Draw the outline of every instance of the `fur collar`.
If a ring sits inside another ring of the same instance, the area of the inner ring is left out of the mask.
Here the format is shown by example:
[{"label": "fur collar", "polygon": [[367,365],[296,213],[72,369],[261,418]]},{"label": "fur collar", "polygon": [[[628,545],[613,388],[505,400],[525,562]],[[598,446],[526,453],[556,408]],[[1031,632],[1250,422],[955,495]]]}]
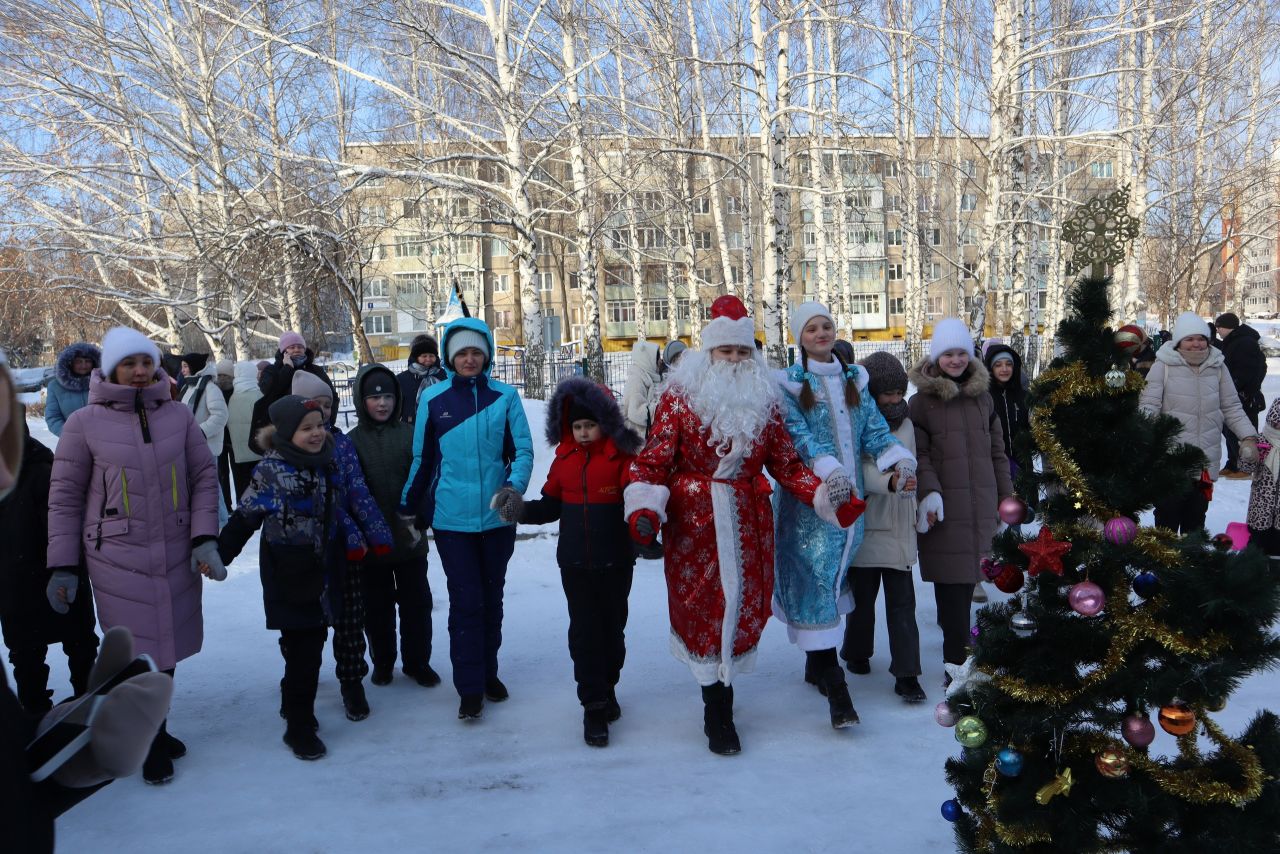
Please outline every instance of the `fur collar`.
[{"label": "fur collar", "polygon": [[936,397],[945,402],[962,394],[968,397],[977,397],[989,390],[989,374],[982,362],[971,358],[969,375],[960,385],[941,373],[932,359],[925,357],[909,373],[909,380],[916,388],[918,392]]},{"label": "fur collar", "polygon": [[618,405],[611,392],[606,388],[585,377],[579,376],[569,376],[558,384],[548,405],[545,429],[547,443],[553,446],[563,443],[567,446],[576,444],[573,439],[567,417],[570,406],[575,402],[594,413],[605,437],[612,439],[615,446],[624,454],[636,455],[643,445],[639,437],[627,427]]},{"label": "fur collar", "polygon": [[93,368],[98,368],[101,363],[101,352],[99,348],[92,344],[85,342],[78,342],[67,347],[59,353],[55,365],[55,378],[66,390],[81,392],[88,390],[92,370],[86,376],[77,376],[71,373],[72,362],[78,357],[85,357],[91,359]]}]

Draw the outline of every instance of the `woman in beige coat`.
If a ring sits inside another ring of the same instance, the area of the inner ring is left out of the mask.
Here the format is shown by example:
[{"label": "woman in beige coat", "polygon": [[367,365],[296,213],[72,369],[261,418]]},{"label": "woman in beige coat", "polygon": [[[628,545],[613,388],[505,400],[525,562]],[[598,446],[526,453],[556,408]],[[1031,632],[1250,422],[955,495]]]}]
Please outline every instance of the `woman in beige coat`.
[{"label": "woman in beige coat", "polygon": [[945,318],[934,327],[929,357],[921,361],[908,375],[918,391],[909,401],[908,414],[915,427],[918,491],[921,496],[918,547],[922,579],[933,583],[939,623],[942,629],[944,662],[957,665],[964,663],[970,630],[970,601],[980,577],[980,558],[990,552],[991,540],[999,525],[997,511],[1000,500],[1013,494],[1009,465],[1004,451],[1003,434],[989,391],[989,375],[983,364],[974,357],[972,336],[960,318]]},{"label": "woman in beige coat", "polygon": [[1240,459],[1243,468],[1251,469],[1257,461],[1257,432],[1244,411],[1221,352],[1209,345],[1207,324],[1195,312],[1184,312],[1175,321],[1172,339],[1159,349],[1140,398],[1140,409],[1152,415],[1163,413],[1177,418],[1183,425],[1182,440],[1200,448],[1207,458],[1207,471],[1193,473],[1191,489],[1155,505],[1155,524],[1182,533],[1203,529],[1213,483],[1219,475],[1223,424],[1240,439]]}]

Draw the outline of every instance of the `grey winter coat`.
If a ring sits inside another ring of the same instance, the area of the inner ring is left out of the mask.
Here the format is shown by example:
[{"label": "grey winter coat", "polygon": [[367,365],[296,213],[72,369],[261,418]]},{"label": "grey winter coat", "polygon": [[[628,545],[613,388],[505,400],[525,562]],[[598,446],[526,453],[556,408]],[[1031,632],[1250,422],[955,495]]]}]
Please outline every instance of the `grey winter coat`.
[{"label": "grey winter coat", "polygon": [[[917,498],[890,490],[889,483],[895,473],[893,469],[882,472],[871,457],[864,454],[862,460],[866,507],[862,520],[864,524],[864,537],[852,560],[852,566],[886,568],[909,571],[917,558]],[[891,433],[914,455],[916,450],[915,429],[910,418],[904,418],[898,428]]]},{"label": "grey winter coat", "polygon": [[943,375],[928,357],[911,370],[908,377],[918,390],[909,401],[909,417],[915,426],[918,491],[920,498],[939,491],[943,501],[943,520],[917,538],[922,579],[939,583],[976,583],[981,580],[979,565],[982,556],[990,553],[991,541],[999,525],[998,505],[1001,498],[1014,494],[1001,428],[989,390],[989,373],[980,361],[971,360],[967,375],[958,383]]},{"label": "grey winter coat", "polygon": [[60,436],[66,421],[74,412],[87,404],[90,375],[77,376],[72,373],[72,363],[76,357],[90,358],[95,369],[101,364],[101,351],[94,344],[79,342],[66,347],[59,355],[55,365],[54,378],[49,382],[46,392],[45,420],[49,430],[56,436]]},{"label": "grey winter coat", "polygon": [[623,413],[628,427],[642,439],[647,438],[658,399],[657,388],[661,382],[659,367],[660,352],[657,344],[646,341],[638,341],[633,344],[631,365],[623,394]]},{"label": "grey winter coat", "polygon": [[1240,439],[1256,436],[1257,432],[1245,413],[1221,352],[1211,347],[1204,363],[1197,367],[1190,365],[1170,341],[1157,350],[1156,360],[1148,374],[1146,386],[1140,395],[1140,408],[1151,415],[1162,413],[1174,416],[1183,424],[1182,440],[1201,449],[1207,458],[1210,478],[1216,480],[1220,471],[1222,431],[1224,425]]}]

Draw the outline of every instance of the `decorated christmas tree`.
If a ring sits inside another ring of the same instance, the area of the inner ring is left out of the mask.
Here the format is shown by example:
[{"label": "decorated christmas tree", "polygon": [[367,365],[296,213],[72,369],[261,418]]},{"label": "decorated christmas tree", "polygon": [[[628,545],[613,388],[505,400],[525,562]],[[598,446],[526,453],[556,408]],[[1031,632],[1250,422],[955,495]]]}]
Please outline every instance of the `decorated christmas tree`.
[{"label": "decorated christmas tree", "polygon": [[[1068,295],[1068,315],[1057,331],[1060,355],[1032,386],[1032,438],[1044,472],[1025,474],[1018,487],[1024,496],[1039,488],[1041,529],[1032,537],[1007,529],[997,536],[983,571],[1013,598],[978,612],[972,653],[934,716],[953,729],[963,752],[946,762],[946,775],[957,796],[941,805],[944,818],[954,821],[958,847],[967,852],[1280,852],[1280,720],[1268,710],[1258,713],[1239,736],[1228,735],[1213,719],[1245,676],[1280,661],[1280,639],[1271,631],[1280,609],[1280,573],[1258,549],[1231,550],[1227,542],[1200,534],[1183,537],[1138,525],[1139,515],[1159,500],[1192,486],[1192,478],[1206,463],[1200,451],[1179,441],[1180,424],[1168,416],[1150,417],[1137,408],[1143,377],[1128,369],[1129,356],[1143,341],[1138,327],[1110,328],[1107,265],[1118,263],[1137,228],[1127,214],[1127,191],[1085,204],[1064,230],[1075,244],[1077,268],[1085,268]],[[1025,508],[1015,501],[1001,507],[1001,517],[1017,523]]]}]

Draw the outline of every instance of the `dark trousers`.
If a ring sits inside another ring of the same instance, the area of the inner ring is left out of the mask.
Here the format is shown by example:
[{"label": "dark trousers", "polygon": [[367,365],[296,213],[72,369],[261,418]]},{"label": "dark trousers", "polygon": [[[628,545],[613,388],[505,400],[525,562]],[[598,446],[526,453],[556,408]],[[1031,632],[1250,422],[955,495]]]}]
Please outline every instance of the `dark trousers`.
[{"label": "dark trousers", "polygon": [[609,692],[618,684],[625,657],[625,629],[628,617],[628,599],[632,584],[634,565],[595,567],[561,566],[561,577],[569,612],[568,645],[573,664],[578,698],[584,707],[599,708],[609,700]]},{"label": "dark trousers", "polygon": [[450,603],[448,621],[453,682],[460,695],[482,694],[486,679],[497,676],[503,612],[503,593],[507,564],[514,550],[515,526],[504,526],[479,533],[434,530],[434,538],[446,577]]},{"label": "dark trousers", "polygon": [[[1227,451],[1227,456],[1225,468],[1233,470],[1239,470],[1239,441],[1235,435],[1230,429],[1224,426],[1223,430]],[[1257,430],[1259,413],[1250,411],[1246,409],[1245,413],[1253,427]]]},{"label": "dark trousers", "polygon": [[333,651],[335,662],[335,674],[340,682],[361,682],[368,673],[369,668],[365,657],[366,645],[364,631],[365,609],[363,595],[363,570],[360,564],[348,562],[343,573],[340,613],[334,614]]},{"label": "dark trousers", "polygon": [[229,438],[224,436],[224,446],[216,461],[219,485],[225,504],[229,511],[235,508],[232,499],[231,451],[229,445]]},{"label": "dark trousers", "polygon": [[943,633],[943,652],[944,662],[951,664],[962,664],[966,659],[971,627],[971,602],[975,583],[934,583],[934,590],[938,621]]},{"label": "dark trousers", "polygon": [[314,719],[314,705],[324,646],[327,638],[327,629],[322,626],[306,629],[281,629],[279,644],[285,664],[284,677],[281,683],[283,707],[288,722],[308,723]]},{"label": "dark trousers", "polygon": [[432,598],[427,575],[427,557],[421,557],[391,564],[364,565],[365,631],[374,668],[390,671],[397,661],[396,630],[397,606],[399,611],[400,655],[405,667],[411,671],[429,666],[432,646]]},{"label": "dark trousers", "polygon": [[1198,485],[1193,485],[1189,491],[1179,496],[1156,504],[1154,508],[1155,525],[1184,534],[1204,529],[1209,502]]},{"label": "dark trousers", "polygon": [[853,567],[850,571],[854,610],[847,616],[842,654],[846,661],[868,660],[872,657],[874,646],[876,601],[883,580],[886,619],[891,655],[890,673],[896,677],[912,677],[920,675],[919,632],[915,617],[915,601],[913,577],[911,571],[882,568]]},{"label": "dark trousers", "polygon": [[[250,484],[253,472],[257,464],[257,461],[244,463],[236,462],[231,462],[231,471],[234,482],[237,507]],[[228,504],[229,510],[232,505]]]},{"label": "dark trousers", "polygon": [[29,714],[40,715],[52,708],[52,692],[48,688],[49,668],[46,661],[49,646],[60,642],[67,657],[73,694],[80,695],[86,690],[90,671],[97,655],[99,639],[96,633],[92,589],[86,573],[81,571],[78,595],[65,616],[51,610],[45,595],[45,579],[37,573],[23,573],[3,595],[9,601],[0,601],[0,628],[13,670],[18,701]]}]

